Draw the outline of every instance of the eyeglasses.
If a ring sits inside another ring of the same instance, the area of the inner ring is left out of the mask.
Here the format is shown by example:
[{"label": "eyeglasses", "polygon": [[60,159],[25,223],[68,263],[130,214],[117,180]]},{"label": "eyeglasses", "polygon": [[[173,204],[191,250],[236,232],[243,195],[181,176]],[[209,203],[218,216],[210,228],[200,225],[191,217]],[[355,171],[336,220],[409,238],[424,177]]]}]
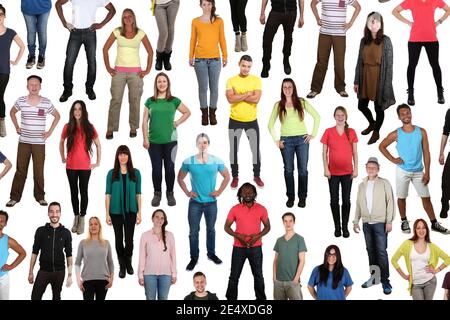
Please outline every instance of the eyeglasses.
[{"label": "eyeglasses", "polygon": [[327,257],[331,257],[332,256],[336,257],[338,255],[335,253],[327,253]]},{"label": "eyeglasses", "polygon": [[1,12],[0,11],[0,16],[4,17],[5,15],[5,13]]}]

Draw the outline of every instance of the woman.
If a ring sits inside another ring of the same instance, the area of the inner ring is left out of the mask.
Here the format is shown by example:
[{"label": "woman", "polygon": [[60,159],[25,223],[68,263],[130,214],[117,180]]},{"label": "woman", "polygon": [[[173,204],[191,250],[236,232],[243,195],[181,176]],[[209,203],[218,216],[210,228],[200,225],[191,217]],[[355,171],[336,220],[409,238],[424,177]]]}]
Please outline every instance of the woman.
[{"label": "woman", "polygon": [[[288,199],[285,205],[290,208],[294,206],[295,197],[294,174],[294,155],[297,155],[298,183],[298,187],[299,207],[305,207],[307,194],[308,182],[308,173],[307,169],[309,150],[309,142],[316,136],[320,121],[320,116],[316,111],[305,99],[298,97],[296,86],[292,79],[287,78],[282,81],[281,96],[281,100],[274,105],[268,127],[273,139],[280,150],[282,155],[284,166],[284,174]],[[313,117],[314,121],[314,126],[312,131],[312,135],[309,135],[304,121],[305,111]],[[275,132],[274,125],[278,117],[281,123],[281,137]]]},{"label": "woman", "polygon": [[350,293],[352,289],[353,282],[347,269],[343,265],[339,248],[335,245],[329,245],[325,251],[323,264],[315,267],[312,272],[311,276],[308,283],[308,289],[315,300],[345,300]]},{"label": "woman", "polygon": [[[436,245],[431,243],[428,226],[425,220],[421,219],[417,219],[413,225],[414,233],[412,238],[403,242],[392,257],[391,262],[401,277],[409,282],[408,290],[412,296],[413,300],[433,300],[433,296],[435,291],[437,282],[435,274],[446,268],[450,263],[450,257]],[[407,270],[407,274],[405,274],[397,262],[403,255]],[[438,267],[439,258],[443,259],[443,263]]]},{"label": "woman", "polygon": [[134,273],[132,266],[133,240],[135,225],[141,223],[141,178],[140,171],[133,166],[130,150],[126,145],[120,145],[116,151],[114,167],[108,173],[106,183],[106,197],[105,201],[106,211],[106,223],[113,226],[115,235],[115,245],[120,267],[119,273],[119,277],[123,279],[126,275],[126,271],[130,275]]},{"label": "woman", "polygon": [[177,279],[175,241],[172,233],[165,230],[168,223],[166,214],[163,210],[159,209],[152,213],[153,229],[142,234],[140,244],[139,268],[138,269],[139,284],[145,287],[146,300],[155,300],[157,295],[159,300],[167,300],[171,284],[175,284]]},{"label": "woman", "polygon": [[[114,267],[110,243],[103,238],[101,224],[99,218],[92,216],[89,220],[89,233],[87,239],[81,241],[78,247],[78,252],[75,264],[75,268],[78,286],[83,293],[83,300],[105,300],[108,289],[112,287],[114,275]],[[82,261],[83,263],[83,270],[80,272]]]},{"label": "woman", "polygon": [[[393,47],[390,38],[384,34],[384,25],[382,16],[377,12],[372,12],[368,16],[366,25],[364,31],[364,36],[361,40],[357,64],[355,71],[354,90],[358,97],[358,108],[363,114],[369,122],[369,126],[360,133],[366,135],[373,131],[372,135],[368,142],[369,145],[375,143],[379,138],[379,132],[383,123],[384,117],[384,110],[395,103],[395,98],[392,84],[393,70]],[[376,120],[373,119],[372,113],[368,107],[369,101],[374,101]]]},{"label": "woman", "polygon": [[[6,10],[0,3],[0,52],[3,52],[0,56],[0,137],[5,137],[7,133],[6,134],[5,115],[5,104],[4,97],[6,88],[9,81],[10,68],[10,64],[17,65],[21,58],[25,49],[23,42],[14,30],[6,27],[4,23],[6,16]],[[10,52],[11,46],[13,39],[19,47],[19,51],[15,60],[10,60]]]},{"label": "woman", "polygon": [[[139,126],[140,106],[141,97],[143,92],[143,78],[150,72],[153,58],[153,50],[151,45],[145,32],[138,28],[134,12],[130,9],[124,9],[121,20],[123,25],[115,29],[110,35],[103,48],[104,63],[108,72],[112,76],[111,85],[111,96],[106,137],[108,139],[113,139],[113,132],[118,131],[120,119],[120,112],[125,85],[128,87],[129,103],[129,112],[130,138],[136,137]],[[110,65],[109,56],[108,52],[111,47],[117,39],[117,55],[114,70]],[[147,66],[145,70],[141,69],[139,50],[141,42],[142,42],[147,52]]]},{"label": "woman", "polygon": [[[174,165],[177,149],[177,127],[185,121],[190,115],[189,109],[177,98],[171,95],[170,81],[169,77],[165,73],[160,73],[155,77],[154,90],[154,95],[146,100],[143,116],[142,130],[144,139],[143,145],[148,151],[152,165],[152,178],[154,189],[154,196],[151,203],[154,207],[160,206],[162,191],[161,187],[162,181],[162,167],[164,162],[165,177],[166,181],[166,195],[169,206],[175,206],[176,202],[173,191],[175,176]],[[175,121],[175,114],[177,110],[182,113],[182,117]]]},{"label": "woman", "polygon": [[[91,173],[91,170],[99,166],[101,159],[101,147],[97,132],[93,125],[89,122],[86,104],[81,100],[77,100],[72,105],[70,112],[69,121],[64,127],[61,136],[59,147],[62,163],[66,163],[66,171],[69,182],[71,194],[71,199],[74,215],[74,221],[71,231],[79,235],[84,233],[85,216],[87,211],[88,203],[88,186]],[[96,146],[96,156],[97,162],[91,165],[92,144]],[[67,139],[67,157],[66,159],[64,143]],[[80,191],[81,205],[78,196]]]},{"label": "woman", "polygon": [[247,29],[247,21],[245,13],[245,10],[248,0],[230,0],[231,14],[233,29],[235,33],[235,52],[246,51],[248,50],[247,39],[246,35]]},{"label": "woman", "polygon": [[[436,27],[442,24],[450,14],[450,7],[442,0],[404,0],[401,4],[394,8],[392,12],[397,19],[411,27],[411,30],[408,45],[409,63],[407,71],[408,91],[408,104],[412,106],[415,105],[414,90],[415,71],[418,63],[420,54],[422,47],[425,47],[429,62],[432,68],[435,81],[437,87],[438,103],[443,105],[445,102],[442,84],[442,76],[439,61],[439,42],[436,35]],[[445,14],[435,22],[434,19],[436,7],[445,10]],[[412,22],[402,16],[401,12],[408,9],[411,10],[413,18]]]},{"label": "woman", "polygon": [[[339,106],[334,110],[334,117],[336,121],[336,126],[325,130],[321,140],[323,144],[323,157],[324,175],[328,178],[330,194],[330,204],[335,227],[334,237],[339,237],[342,235],[347,239],[350,235],[348,228],[348,224],[351,204],[350,197],[352,183],[352,179],[357,177],[358,173],[357,137],[355,131],[348,126],[347,121],[348,118],[346,108]],[[341,226],[341,217],[339,203],[339,185],[341,185],[342,205],[342,229]]]},{"label": "woman", "polygon": [[[217,16],[216,11],[215,0],[200,0],[200,5],[203,11],[203,15],[192,20],[192,24],[190,45],[189,64],[194,67],[199,85],[199,96],[200,106],[202,113],[202,125],[216,125],[217,121],[215,113],[217,108],[219,76],[221,69],[221,64],[224,68],[227,63],[227,51],[223,20]],[[208,83],[210,88],[209,111],[209,120],[208,117],[208,101],[207,97]],[[222,62],[219,51],[219,44],[222,55]]]}]

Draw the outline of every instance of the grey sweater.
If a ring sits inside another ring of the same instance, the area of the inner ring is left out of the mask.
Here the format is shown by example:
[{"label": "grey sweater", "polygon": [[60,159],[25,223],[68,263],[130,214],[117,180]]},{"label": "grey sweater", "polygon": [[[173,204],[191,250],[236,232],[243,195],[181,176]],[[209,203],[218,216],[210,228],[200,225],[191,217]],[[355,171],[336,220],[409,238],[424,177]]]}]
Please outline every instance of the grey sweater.
[{"label": "grey sweater", "polygon": [[81,274],[82,281],[97,280],[109,280],[110,274],[114,272],[114,265],[113,263],[111,247],[108,241],[106,241],[106,245],[101,245],[98,240],[93,240],[88,244],[87,240],[82,240],[79,245],[77,257],[75,263],[76,267],[80,268],[83,260],[84,265]]}]

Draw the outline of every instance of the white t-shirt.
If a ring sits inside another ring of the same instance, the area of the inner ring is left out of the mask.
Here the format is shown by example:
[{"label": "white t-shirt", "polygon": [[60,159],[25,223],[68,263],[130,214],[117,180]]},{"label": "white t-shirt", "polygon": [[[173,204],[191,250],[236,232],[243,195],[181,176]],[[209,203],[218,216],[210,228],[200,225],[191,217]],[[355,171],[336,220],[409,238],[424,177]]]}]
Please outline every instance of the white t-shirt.
[{"label": "white t-shirt", "polygon": [[428,244],[425,252],[421,254],[418,253],[413,245],[411,250],[410,257],[412,269],[412,276],[413,284],[420,285],[418,284],[423,284],[431,280],[435,276],[431,273],[426,272],[426,267],[429,263],[430,255],[430,250]]},{"label": "white t-shirt", "polygon": [[92,24],[96,22],[96,12],[98,8],[107,6],[111,2],[108,0],[71,0],[72,4],[72,23],[74,27],[78,29],[82,29],[89,28]]},{"label": "white t-shirt", "polygon": [[338,36],[345,36],[347,32],[343,29],[343,25],[347,22],[346,20],[347,6],[354,4],[356,0],[317,0],[322,3],[321,12],[321,17],[322,25],[320,29],[320,33],[322,34]]},{"label": "white t-shirt", "polygon": [[367,183],[366,195],[366,199],[367,207],[369,214],[372,214],[373,200],[374,183],[375,181],[368,180]]}]

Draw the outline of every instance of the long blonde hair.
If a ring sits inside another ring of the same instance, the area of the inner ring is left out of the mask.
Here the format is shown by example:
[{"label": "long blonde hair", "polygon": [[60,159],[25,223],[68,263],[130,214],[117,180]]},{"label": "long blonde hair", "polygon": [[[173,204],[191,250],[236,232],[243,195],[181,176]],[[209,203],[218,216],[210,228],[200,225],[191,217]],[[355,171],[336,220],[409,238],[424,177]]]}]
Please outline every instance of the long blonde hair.
[{"label": "long blonde hair", "polygon": [[136,35],[138,31],[139,30],[137,25],[136,18],[134,11],[131,9],[127,8],[123,10],[123,11],[121,19],[121,27],[119,27],[120,35],[124,37],[125,37],[125,31],[126,33],[124,19],[123,17],[126,12],[130,13],[133,17],[134,21],[132,27],[133,25],[133,34]]},{"label": "long blonde hair", "polygon": [[[89,219],[89,224],[91,221],[92,220],[96,220],[99,226],[99,228],[98,239],[101,245],[104,246],[108,243],[107,242],[103,237],[102,232],[102,226],[99,218],[94,216]],[[93,239],[92,240],[92,235],[89,229],[86,240],[87,245],[89,245]]]}]

